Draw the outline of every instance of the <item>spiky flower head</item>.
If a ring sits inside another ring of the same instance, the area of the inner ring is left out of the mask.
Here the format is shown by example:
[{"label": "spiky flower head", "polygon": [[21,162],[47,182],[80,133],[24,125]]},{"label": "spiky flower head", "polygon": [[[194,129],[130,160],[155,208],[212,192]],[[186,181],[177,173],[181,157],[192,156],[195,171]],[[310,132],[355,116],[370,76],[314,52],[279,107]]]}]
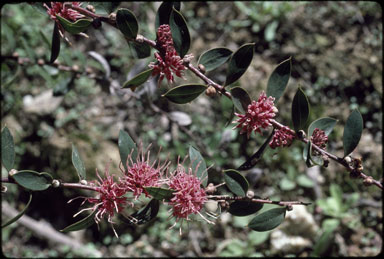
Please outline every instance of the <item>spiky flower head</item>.
[{"label": "spiky flower head", "polygon": [[281,146],[283,147],[287,147],[291,145],[294,138],[294,135],[291,134],[289,128],[285,126],[283,126],[283,127],[275,131],[271,141],[270,140],[269,146],[273,149],[274,149]]},{"label": "spiky flower head", "polygon": [[[53,20],[58,21],[56,15],[58,15],[68,20],[73,22],[77,20],[78,19],[85,17],[77,11],[72,9],[65,6],[65,2],[50,2],[50,6],[44,3],[44,5],[47,9],[47,12]],[[79,6],[82,4],[79,2],[66,2],[72,4],[74,6]]]},{"label": "spiky flower head", "polygon": [[[313,132],[311,137],[310,137],[313,144],[321,148],[321,149],[325,149],[328,141],[328,138],[324,131],[318,128],[316,128]],[[317,150],[313,150],[313,151],[316,155],[317,152],[314,152]]]}]

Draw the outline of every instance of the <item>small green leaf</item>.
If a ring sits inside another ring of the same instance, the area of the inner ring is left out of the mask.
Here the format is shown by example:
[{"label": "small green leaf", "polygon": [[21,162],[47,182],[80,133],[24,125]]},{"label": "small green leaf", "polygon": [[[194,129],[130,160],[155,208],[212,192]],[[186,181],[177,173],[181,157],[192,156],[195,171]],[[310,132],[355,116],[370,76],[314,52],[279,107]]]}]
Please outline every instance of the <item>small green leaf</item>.
[{"label": "small green leaf", "polygon": [[198,64],[202,64],[207,72],[215,69],[227,62],[233,52],[230,49],[226,48],[213,48],[203,53],[200,57],[198,61]]},{"label": "small green leaf", "polygon": [[[159,200],[153,199],[145,206],[145,207],[134,213],[127,218],[129,222],[124,221],[130,225],[133,224],[142,225],[140,224],[145,224],[152,220],[152,219],[156,217],[159,211],[160,204]],[[133,221],[132,217],[133,218],[135,219]]]},{"label": "small green leaf", "polygon": [[238,171],[231,169],[224,171],[224,179],[226,184],[230,191],[234,193],[235,195],[244,197],[246,194],[249,186],[248,182],[245,177],[238,172]]},{"label": "small green leaf", "polygon": [[116,24],[118,28],[124,35],[126,37],[129,39],[136,39],[138,31],[138,22],[134,14],[129,10],[124,8],[119,8],[116,14]]},{"label": "small green leaf", "polygon": [[32,194],[30,193],[29,201],[28,202],[25,206],[23,210],[13,218],[8,221],[9,222],[4,223],[1,227],[3,228],[15,222],[21,217],[23,216],[30,204],[32,200]]},{"label": "small green leaf", "polygon": [[84,31],[92,24],[92,20],[90,19],[80,19],[73,23],[64,18],[59,16],[60,15],[56,15],[57,18],[60,23],[65,30],[72,34],[76,34],[80,33]]},{"label": "small green leaf", "polygon": [[[203,158],[198,150],[191,146],[189,148],[189,154],[192,165],[192,168],[193,172],[196,172],[196,176],[199,180],[200,178],[201,184],[205,187],[206,187],[208,182],[208,177],[206,165],[204,158]],[[197,167],[197,171],[196,169]]]},{"label": "small green leaf", "polygon": [[275,68],[270,77],[268,81],[266,94],[267,96],[271,96],[275,98],[275,103],[277,103],[278,99],[282,96],[285,90],[289,80],[291,72],[291,58],[289,58],[281,63]]},{"label": "small green leaf", "polygon": [[245,44],[239,48],[236,52],[232,54],[228,65],[226,81],[225,80],[224,86],[226,86],[235,82],[236,81],[244,74],[251,63],[253,58],[254,49],[254,43],[247,43],[249,44]]},{"label": "small green leaf", "polygon": [[298,131],[304,128],[309,116],[309,103],[307,98],[301,87],[299,87],[294,97],[292,104],[292,111],[291,109],[292,120],[295,131]]},{"label": "small green leaf", "polygon": [[173,192],[174,194],[175,190],[162,188],[160,187],[144,187],[145,191],[147,191],[149,195],[150,195],[155,199],[162,201],[162,200],[169,201],[173,196]]},{"label": "small green leaf", "polygon": [[131,88],[133,92],[138,86],[139,86],[145,83],[151,75],[153,68],[151,68],[140,73],[133,78],[129,80],[123,84],[122,88]]},{"label": "small green leaf", "polygon": [[317,128],[324,131],[325,135],[328,136],[332,131],[337,122],[337,120],[329,117],[323,117],[325,118],[320,118],[312,122],[308,128],[308,137],[311,137],[315,129]]},{"label": "small green leaf", "polygon": [[14,143],[13,137],[11,133],[7,127],[6,126],[2,129],[1,134],[1,160],[2,164],[7,171],[9,171],[13,168],[15,156]]},{"label": "small green leaf", "polygon": [[138,153],[137,147],[135,143],[126,131],[122,130],[120,130],[119,135],[118,144],[120,156],[121,161],[125,169],[127,169],[127,159],[130,154],[132,154],[131,157],[132,161],[136,161]]},{"label": "small green leaf", "polygon": [[187,53],[190,47],[191,40],[187,24],[182,14],[174,8],[173,9],[173,10],[170,17],[170,26],[173,40],[175,49],[181,58],[183,58]]},{"label": "small green leaf", "polygon": [[343,137],[344,157],[350,154],[357,146],[360,140],[362,134],[363,128],[363,119],[359,111],[356,109],[357,110],[353,110],[347,120],[344,128]]},{"label": "small green leaf", "polygon": [[11,177],[21,186],[29,190],[36,191],[42,191],[47,189],[52,185],[52,181],[53,179],[51,175],[47,173],[44,172],[40,173],[34,171],[28,170],[21,170],[23,171],[19,171]]},{"label": "small green leaf", "polygon": [[284,208],[275,208],[270,210],[269,210],[258,215],[254,218],[251,221],[248,226],[253,230],[261,232],[271,230],[275,228],[280,225],[283,221],[285,217],[286,209]]},{"label": "small green leaf", "polygon": [[325,230],[322,234],[318,240],[315,244],[312,253],[309,255],[315,257],[326,256],[328,248],[334,243],[334,230],[332,229],[330,230]]},{"label": "small green leaf", "polygon": [[72,85],[74,81],[75,76],[71,77],[64,78],[58,82],[58,84],[54,87],[53,92],[53,96],[57,97],[58,96],[62,96],[66,94],[71,88]]},{"label": "small green leaf", "polygon": [[179,104],[184,104],[190,102],[196,98],[202,93],[206,90],[206,86],[201,84],[184,84],[186,85],[181,85],[173,88],[171,89],[163,95],[162,96],[167,98],[170,101]]},{"label": "small green leaf", "polygon": [[73,143],[72,145],[72,162],[78,174],[80,180],[85,180],[86,178],[86,172],[84,164],[76,147]]},{"label": "small green leaf", "polygon": [[59,56],[60,50],[60,43],[61,37],[59,31],[58,25],[55,21],[52,37],[51,50],[51,55],[49,63],[53,63],[57,58]]},{"label": "small green leaf", "polygon": [[139,43],[131,41],[128,41],[128,44],[130,48],[132,54],[134,58],[143,59],[149,57],[151,54],[151,48],[148,44],[144,43]]},{"label": "small green leaf", "polygon": [[314,181],[306,175],[302,174],[297,177],[296,181],[298,184],[299,185],[306,188],[312,188],[314,185]]},{"label": "small green leaf", "polygon": [[95,209],[94,212],[81,220],[64,228],[65,229],[60,230],[60,232],[69,232],[76,231],[88,228],[89,227],[95,223],[94,217],[95,215],[98,211],[99,210]]},{"label": "small green leaf", "polygon": [[252,101],[249,95],[246,90],[240,87],[235,87],[230,90],[232,96],[232,100],[236,108],[243,114],[248,110],[248,105],[251,104]]},{"label": "small green leaf", "polygon": [[247,216],[253,214],[262,209],[263,205],[262,203],[257,203],[249,201],[236,201],[232,203],[231,203],[229,207],[228,212],[235,216]]}]

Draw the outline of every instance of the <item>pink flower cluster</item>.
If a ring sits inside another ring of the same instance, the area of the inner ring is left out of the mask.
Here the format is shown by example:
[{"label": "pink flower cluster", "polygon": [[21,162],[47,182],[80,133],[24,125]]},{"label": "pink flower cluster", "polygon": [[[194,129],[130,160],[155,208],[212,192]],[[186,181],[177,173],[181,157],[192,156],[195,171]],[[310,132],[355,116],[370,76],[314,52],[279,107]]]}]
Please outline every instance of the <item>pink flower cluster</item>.
[{"label": "pink flower cluster", "polygon": [[239,124],[232,129],[241,128],[240,134],[247,133],[248,139],[252,131],[261,133],[261,128],[266,128],[271,126],[270,120],[275,117],[278,110],[274,105],[274,97],[268,97],[268,99],[266,95],[263,91],[259,97],[258,101],[252,101],[252,103],[248,105],[248,108],[245,114],[234,113],[240,118],[233,122]]},{"label": "pink flower cluster", "polygon": [[160,85],[165,76],[169,83],[174,83],[174,74],[179,77],[183,78],[183,71],[187,69],[183,64],[183,60],[178,56],[174,46],[170,26],[167,24],[163,24],[158,28],[157,35],[157,44],[160,51],[154,54],[157,61],[156,63],[151,62],[148,67],[153,68],[152,76],[160,75],[158,85]]},{"label": "pink flower cluster", "polygon": [[276,131],[275,132],[273,136],[271,142],[270,140],[269,146],[273,149],[274,149],[281,146],[284,147],[288,147],[291,145],[294,138],[294,135],[291,134],[289,128],[285,126],[283,126],[283,127]]},{"label": "pink flower cluster", "polygon": [[311,138],[312,143],[317,146],[323,149],[325,148],[328,141],[328,137],[326,135],[324,131],[317,128],[313,131]]},{"label": "pink flower cluster", "polygon": [[[46,4],[44,2],[44,6],[47,8],[47,12],[53,20],[57,21],[56,15],[58,15],[64,18],[73,22],[77,20],[78,19],[85,17],[77,11],[70,8],[67,8],[65,5],[66,2],[52,2],[50,3],[50,7]],[[82,4],[79,2],[67,2],[70,3],[74,6],[79,6]]]}]

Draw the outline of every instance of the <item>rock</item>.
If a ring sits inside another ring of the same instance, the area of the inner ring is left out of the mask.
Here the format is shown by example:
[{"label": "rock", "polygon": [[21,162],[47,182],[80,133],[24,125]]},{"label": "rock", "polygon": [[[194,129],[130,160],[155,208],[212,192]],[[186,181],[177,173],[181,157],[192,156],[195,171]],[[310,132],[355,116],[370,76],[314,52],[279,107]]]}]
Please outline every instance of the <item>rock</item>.
[{"label": "rock", "polygon": [[280,230],[276,230],[271,233],[270,239],[271,241],[271,252],[272,254],[279,253],[285,253],[283,254],[292,253],[297,254],[297,253],[305,248],[312,246],[312,242],[308,239],[298,236],[290,236],[284,233],[284,232]]},{"label": "rock", "polygon": [[34,97],[30,95],[26,95],[23,99],[23,103],[24,109],[26,113],[32,113],[40,115],[46,115],[51,113],[57,109],[60,105],[63,99],[63,97],[54,97],[53,94],[53,90],[51,89],[46,91],[45,91],[38,95]]}]

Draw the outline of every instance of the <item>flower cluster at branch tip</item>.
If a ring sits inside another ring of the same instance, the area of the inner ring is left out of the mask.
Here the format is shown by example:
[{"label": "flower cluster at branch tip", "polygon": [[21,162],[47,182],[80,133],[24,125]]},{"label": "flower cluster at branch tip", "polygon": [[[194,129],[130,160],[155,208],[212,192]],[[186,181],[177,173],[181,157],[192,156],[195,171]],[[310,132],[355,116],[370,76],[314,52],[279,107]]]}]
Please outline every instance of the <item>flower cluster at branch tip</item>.
[{"label": "flower cluster at branch tip", "polygon": [[158,85],[160,85],[165,76],[167,78],[168,82],[172,84],[174,81],[174,74],[179,77],[183,78],[183,71],[187,69],[183,64],[183,60],[181,58],[177,53],[174,47],[170,26],[167,24],[163,24],[158,28],[157,35],[157,45],[160,51],[154,54],[157,61],[156,63],[152,62],[148,66],[153,69],[151,76],[160,75]]},{"label": "flower cluster at branch tip", "polygon": [[[47,9],[47,12],[53,20],[57,21],[57,19],[56,15],[57,15],[73,22],[77,20],[78,19],[85,17],[77,11],[70,8],[67,8],[65,5],[66,2],[50,2],[50,8],[48,5],[44,3],[44,5]],[[74,6],[79,6],[82,4],[79,2],[68,2],[66,3],[70,3]]]},{"label": "flower cluster at branch tip", "polygon": [[274,104],[274,97],[267,97],[263,91],[259,97],[258,101],[252,101],[252,103],[248,105],[248,108],[245,114],[234,113],[240,118],[232,122],[239,124],[232,129],[241,128],[240,134],[247,133],[248,139],[252,131],[261,133],[260,128],[266,128],[271,126],[270,120],[275,117],[275,116],[278,111]]},{"label": "flower cluster at branch tip", "polygon": [[313,131],[312,137],[311,135],[311,140],[313,144],[323,149],[325,148],[328,141],[328,137],[326,135],[324,131],[317,128]]},{"label": "flower cluster at branch tip", "polygon": [[284,147],[288,147],[291,145],[294,138],[294,135],[291,134],[289,128],[285,126],[283,126],[283,127],[277,130],[274,134],[271,141],[270,140],[269,146],[273,149],[274,149],[281,146]]}]

